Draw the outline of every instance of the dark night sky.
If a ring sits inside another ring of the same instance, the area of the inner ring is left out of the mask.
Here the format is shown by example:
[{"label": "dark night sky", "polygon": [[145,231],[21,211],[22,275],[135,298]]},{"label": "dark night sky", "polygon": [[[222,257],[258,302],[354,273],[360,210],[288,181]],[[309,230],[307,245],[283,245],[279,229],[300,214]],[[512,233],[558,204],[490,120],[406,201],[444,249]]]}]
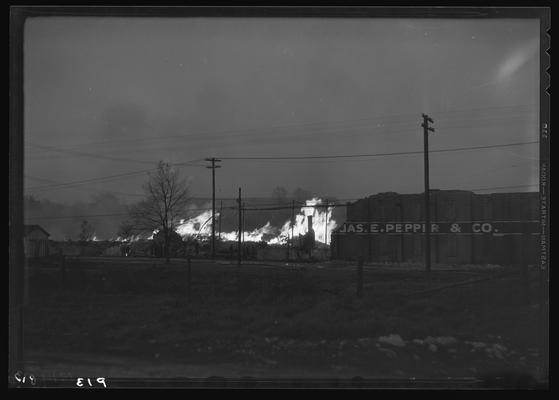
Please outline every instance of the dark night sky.
[{"label": "dark night sky", "polygon": [[[28,19],[25,28],[24,78],[25,92],[25,183],[28,193],[58,201],[87,200],[97,191],[117,191],[126,202],[139,199],[121,193],[140,194],[145,175],[137,175],[60,189],[48,185],[91,179],[153,168],[159,159],[177,163],[209,157],[325,155],[420,151],[424,148],[420,114],[427,113],[435,120],[436,133],[430,136],[430,149],[487,145],[538,140],[539,80],[539,27],[538,20],[270,19],[65,18],[47,17]],[[274,186],[303,187],[318,195],[357,198],[384,191],[419,192],[423,190],[423,155],[390,157],[291,161],[253,161],[224,160],[217,174],[217,196],[234,197],[240,185],[247,196],[269,196]],[[524,146],[431,155],[431,188],[462,189],[538,184],[538,145]],[[192,196],[211,196],[210,170],[199,166],[182,167],[182,173],[190,179]],[[511,191],[538,190],[535,186]]]}]

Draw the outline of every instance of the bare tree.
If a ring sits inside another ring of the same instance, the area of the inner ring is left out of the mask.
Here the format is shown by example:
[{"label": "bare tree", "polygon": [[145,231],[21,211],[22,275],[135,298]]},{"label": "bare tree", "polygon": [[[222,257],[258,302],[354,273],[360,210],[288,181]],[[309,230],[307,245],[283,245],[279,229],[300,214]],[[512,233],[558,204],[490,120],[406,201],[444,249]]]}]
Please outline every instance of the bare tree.
[{"label": "bare tree", "polygon": [[94,238],[95,234],[95,230],[91,224],[86,220],[83,220],[81,226],[79,236],[79,240],[83,242],[90,241]]},{"label": "bare tree", "polygon": [[184,217],[184,212],[189,201],[188,192],[188,186],[185,180],[180,179],[177,169],[173,168],[167,163],[160,161],[157,168],[156,172],[150,175],[148,180],[144,185],[144,190],[147,197],[131,208],[129,212],[133,224],[136,230],[153,232],[156,229],[163,234],[164,244],[164,255],[168,264],[170,260],[169,246],[170,244],[171,233],[175,231],[177,221]]}]

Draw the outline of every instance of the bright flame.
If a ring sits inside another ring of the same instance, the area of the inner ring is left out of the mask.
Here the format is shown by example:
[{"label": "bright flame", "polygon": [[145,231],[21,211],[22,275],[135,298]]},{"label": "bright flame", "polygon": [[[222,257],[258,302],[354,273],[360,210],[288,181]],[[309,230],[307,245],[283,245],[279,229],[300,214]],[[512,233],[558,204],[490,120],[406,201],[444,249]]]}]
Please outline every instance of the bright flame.
[{"label": "bright flame", "polygon": [[[307,222],[307,217],[312,215],[312,228],[315,234],[315,240],[324,243],[329,244],[331,239],[331,232],[337,227],[337,223],[332,219],[332,214],[333,208],[315,207],[322,204],[322,199],[314,198],[305,202],[305,206],[301,207],[299,213],[295,216],[295,220],[293,226],[293,236],[305,235],[308,231]],[[261,228],[243,232],[244,242],[259,242],[263,241],[269,244],[286,244],[291,235],[291,221],[287,220],[280,229],[272,226],[269,221]],[[179,235],[196,237],[197,236],[207,237],[211,235],[211,211],[206,211],[198,215],[187,220],[181,220],[180,224],[176,230]],[[231,232],[221,232],[221,239],[227,241],[234,241],[238,240],[238,231]]]},{"label": "bright flame", "polygon": [[269,221],[264,226],[258,229],[256,229],[250,232],[245,232],[244,235],[244,240],[247,241],[254,242],[258,242],[263,241],[263,236],[266,235],[272,235],[277,233],[277,228],[272,227]]},{"label": "bright flame", "polygon": [[[207,236],[211,235],[211,223],[212,211],[206,211],[198,215],[187,220],[182,220],[176,231],[179,235],[183,236]],[[217,218],[218,213],[216,213]]]},{"label": "bright flame", "polygon": [[[303,206],[300,211],[295,217],[295,222],[293,228],[293,236],[305,235],[308,231],[308,224],[307,220],[308,216],[312,216],[312,228],[315,234],[315,240],[329,245],[331,238],[331,233],[337,226],[336,221],[332,219],[332,214],[333,208],[329,207],[328,208],[314,207],[322,204],[322,199],[314,198],[306,201],[306,206]],[[280,237],[291,237],[291,221],[287,221],[281,228]]]},{"label": "bright flame", "polygon": [[151,236],[148,237],[147,240],[153,240],[155,233],[156,235],[159,231],[160,230],[156,229],[152,232]]},{"label": "bright flame", "polygon": [[127,237],[120,236],[116,236],[118,237],[111,239],[111,241],[122,242],[135,242],[141,239],[141,235],[131,235]]},{"label": "bright flame", "polygon": [[[267,222],[263,227],[255,229],[249,232],[248,231],[242,232],[243,240],[247,242],[260,242],[264,241],[270,244],[275,239],[279,232],[277,228],[271,226],[270,222]],[[238,240],[238,231],[231,232],[227,232],[221,233],[222,239],[226,241],[234,241]],[[275,236],[266,240],[263,236],[269,236],[271,235]]]}]

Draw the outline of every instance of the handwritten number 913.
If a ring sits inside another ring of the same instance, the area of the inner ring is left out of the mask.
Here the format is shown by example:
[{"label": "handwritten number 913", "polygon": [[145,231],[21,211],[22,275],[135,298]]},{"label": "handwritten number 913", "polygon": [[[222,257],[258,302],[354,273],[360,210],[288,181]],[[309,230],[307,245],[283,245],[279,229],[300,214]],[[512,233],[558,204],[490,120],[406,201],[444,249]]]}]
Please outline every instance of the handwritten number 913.
[{"label": "handwritten number 913", "polygon": [[[77,378],[76,384],[78,387],[82,387],[86,386],[85,381],[86,379],[87,383],[87,386],[92,387],[93,385],[90,379],[91,378]],[[96,383],[106,388],[106,385],[105,378],[101,377],[96,379]]]}]

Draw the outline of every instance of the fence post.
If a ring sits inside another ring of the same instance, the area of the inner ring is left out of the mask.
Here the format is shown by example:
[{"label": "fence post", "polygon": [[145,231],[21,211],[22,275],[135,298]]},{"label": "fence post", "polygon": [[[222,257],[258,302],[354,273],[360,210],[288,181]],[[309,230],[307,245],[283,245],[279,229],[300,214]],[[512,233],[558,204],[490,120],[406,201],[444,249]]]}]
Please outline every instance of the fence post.
[{"label": "fence post", "polygon": [[190,253],[187,257],[187,302],[190,303],[191,301],[191,258]]},{"label": "fence post", "polygon": [[363,258],[361,255],[358,259],[358,264],[357,285],[357,296],[358,298],[362,298],[363,286]]}]

